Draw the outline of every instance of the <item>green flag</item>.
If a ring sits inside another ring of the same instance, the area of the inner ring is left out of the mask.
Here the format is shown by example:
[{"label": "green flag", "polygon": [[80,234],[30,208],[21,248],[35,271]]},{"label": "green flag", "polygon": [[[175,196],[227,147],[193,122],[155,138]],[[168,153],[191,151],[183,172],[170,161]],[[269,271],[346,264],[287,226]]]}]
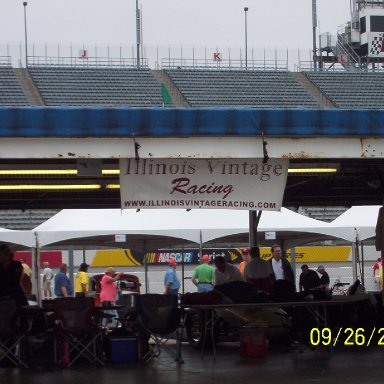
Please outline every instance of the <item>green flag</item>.
[{"label": "green flag", "polygon": [[172,99],[167,89],[163,83],[161,86],[161,91],[162,101],[164,105],[168,105],[172,104]]}]

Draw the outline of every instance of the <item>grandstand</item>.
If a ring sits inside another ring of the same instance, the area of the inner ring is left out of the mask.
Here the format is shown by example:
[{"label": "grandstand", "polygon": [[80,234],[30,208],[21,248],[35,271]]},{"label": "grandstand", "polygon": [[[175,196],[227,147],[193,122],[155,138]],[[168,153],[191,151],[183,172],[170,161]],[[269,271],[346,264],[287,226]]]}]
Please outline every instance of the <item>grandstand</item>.
[{"label": "grandstand", "polygon": [[15,230],[30,230],[34,228],[42,223],[47,220],[58,212],[57,210],[52,210],[0,210],[0,227]]},{"label": "grandstand", "polygon": [[17,77],[13,68],[9,65],[0,65],[0,106],[25,106],[30,105],[20,83]]},{"label": "grandstand", "polygon": [[[223,107],[282,108],[312,108],[378,109],[384,106],[384,72],[354,71],[309,71],[293,72],[286,70],[202,68],[192,67],[165,68],[160,70],[152,70],[148,67],[86,67],[78,65],[69,66],[49,65],[33,65],[26,68],[15,69],[8,65],[0,65],[0,106],[11,106],[44,105],[49,106],[84,106],[175,107]],[[172,100],[164,103],[164,88],[166,93],[172,96]]]},{"label": "grandstand", "polygon": [[149,106],[151,107],[162,106],[161,90],[161,86],[156,80],[149,68],[117,68],[93,67],[93,68],[77,66],[70,67],[50,66],[29,66],[28,70],[34,83],[46,105],[51,106],[65,105],[76,106],[121,106],[142,107]]},{"label": "grandstand", "polygon": [[321,106],[317,100],[294,78],[292,73],[287,71],[241,70],[209,69],[191,69],[181,68],[179,69],[166,69],[165,71],[180,92],[192,107],[221,106],[241,106],[263,108],[271,108],[275,107],[284,108],[296,108],[300,107],[309,108],[320,108]]},{"label": "grandstand", "polygon": [[[299,108],[348,108],[352,109],[369,108],[381,108],[384,104],[384,74],[380,72],[371,72],[360,70],[325,71],[323,67],[318,71],[289,72],[286,68],[241,68],[169,66],[155,71],[146,66],[137,67],[131,66],[102,65],[98,66],[43,64],[32,64],[25,68],[12,68],[10,64],[0,66],[0,106],[18,106],[35,105],[58,106],[98,106],[161,107],[165,105],[161,89],[165,87],[174,100],[167,106],[188,108],[205,107]],[[29,229],[35,227],[57,211],[2,211],[0,218],[0,226],[12,229]],[[324,221],[331,221],[344,211],[346,207],[299,207],[299,213]]]},{"label": "grandstand", "polygon": [[360,108],[373,109],[383,108],[384,104],[384,73],[345,71],[341,72],[323,71],[306,72],[305,75],[326,97],[332,101],[337,108],[354,109]]}]

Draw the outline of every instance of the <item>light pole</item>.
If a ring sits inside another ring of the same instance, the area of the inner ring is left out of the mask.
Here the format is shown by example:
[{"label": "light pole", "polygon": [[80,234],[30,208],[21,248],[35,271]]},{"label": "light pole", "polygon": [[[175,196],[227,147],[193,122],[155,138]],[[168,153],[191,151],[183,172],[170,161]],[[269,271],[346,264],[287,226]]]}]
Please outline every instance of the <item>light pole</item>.
[{"label": "light pole", "polygon": [[317,18],[317,13],[316,0],[312,0],[312,19],[313,39],[313,57],[314,69],[316,72],[317,68],[317,57],[316,38]]},{"label": "light pole", "polygon": [[244,7],[245,25],[245,68],[247,69],[248,54],[247,53],[247,15],[248,7]]},{"label": "light pole", "polygon": [[28,47],[27,30],[27,19],[26,14],[27,2],[25,1],[23,2],[24,12],[24,23],[25,41],[25,60],[26,68],[28,65]]},{"label": "light pole", "polygon": [[137,54],[137,66],[139,69],[140,65],[140,40],[141,36],[140,29],[141,31],[140,20],[140,12],[138,4],[138,0],[136,0],[136,36]]}]

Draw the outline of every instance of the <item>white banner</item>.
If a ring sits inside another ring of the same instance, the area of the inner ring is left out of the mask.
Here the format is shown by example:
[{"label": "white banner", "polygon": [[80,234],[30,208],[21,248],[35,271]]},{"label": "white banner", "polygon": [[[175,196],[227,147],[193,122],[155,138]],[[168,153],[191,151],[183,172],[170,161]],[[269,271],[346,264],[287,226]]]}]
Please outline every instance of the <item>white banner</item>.
[{"label": "white banner", "polygon": [[137,208],[147,209],[154,208],[176,208],[180,209],[205,208],[257,210],[280,210],[287,178],[289,159],[269,159],[267,164],[263,164],[262,159],[120,159],[120,181],[121,203],[122,209]]}]

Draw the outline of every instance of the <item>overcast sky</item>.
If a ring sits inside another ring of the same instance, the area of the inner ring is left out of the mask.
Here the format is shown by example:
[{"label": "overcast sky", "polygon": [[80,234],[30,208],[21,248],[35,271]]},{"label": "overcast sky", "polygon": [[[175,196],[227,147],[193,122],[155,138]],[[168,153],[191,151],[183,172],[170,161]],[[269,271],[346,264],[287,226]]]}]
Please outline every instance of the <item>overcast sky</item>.
[{"label": "overcast sky", "polygon": [[[244,6],[248,7],[248,47],[312,48],[312,0],[170,0],[139,0],[143,13],[143,38],[145,46],[226,47],[237,48],[244,45]],[[135,0],[28,0],[27,12],[28,40],[35,43],[70,43],[132,45],[136,42],[135,27]],[[0,44],[20,42],[24,42],[23,0],[0,0]],[[317,0],[319,27],[320,32],[329,32],[336,34],[338,26],[347,22],[350,18],[349,0]]]}]

